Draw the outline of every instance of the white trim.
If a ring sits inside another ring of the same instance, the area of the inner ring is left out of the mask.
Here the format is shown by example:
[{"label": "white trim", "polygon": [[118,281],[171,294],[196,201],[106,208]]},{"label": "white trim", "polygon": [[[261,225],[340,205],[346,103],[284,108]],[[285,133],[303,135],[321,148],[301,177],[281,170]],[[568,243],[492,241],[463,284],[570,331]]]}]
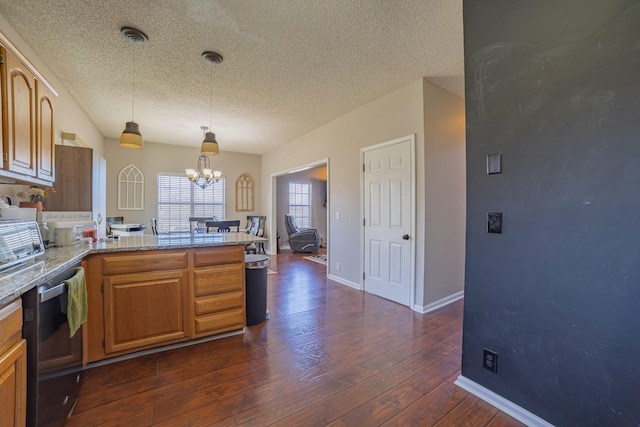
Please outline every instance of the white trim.
[{"label": "white trim", "polygon": [[543,419],[501,396],[492,391],[461,375],[460,375],[454,383],[456,385],[460,387],[483,400],[528,426],[533,427],[552,427],[554,426]]},{"label": "white trim", "polygon": [[331,280],[358,290],[362,290],[362,288],[361,284],[354,282],[349,281],[343,278],[330,274],[326,277]]},{"label": "white trim", "polygon": [[[276,252],[277,242],[277,236],[275,231],[277,230],[277,219],[276,215],[277,205],[277,196],[276,192],[277,184],[277,177],[286,175],[296,171],[309,169],[315,167],[326,166],[327,170],[327,212],[330,212],[330,186],[331,178],[330,160],[329,157],[301,165],[294,166],[283,171],[275,172],[270,175],[269,205],[267,210],[268,214],[265,226],[268,232],[268,242],[269,252],[273,254]],[[326,225],[327,235],[330,235],[330,216],[327,214],[327,223]],[[327,245],[327,256],[329,260],[330,247]],[[285,248],[284,243],[281,249]],[[329,271],[329,262],[327,272]]]},{"label": "white trim", "polygon": [[[366,152],[389,146],[406,142],[410,142],[410,149],[411,157],[410,162],[411,188],[411,228],[410,235],[415,237],[416,223],[416,140],[415,133],[381,143],[361,148],[360,153],[360,219],[365,218],[365,194],[364,171],[361,170],[364,163],[364,157]],[[410,294],[409,307],[414,307],[416,298],[416,239],[411,237],[410,242],[410,288]],[[360,263],[360,289],[365,289],[366,283],[362,276],[365,269],[365,242],[364,227],[360,225],[360,252],[361,256]]]},{"label": "white trim", "polygon": [[436,301],[425,306],[420,306],[415,303],[412,307],[413,310],[419,313],[424,314],[431,312],[456,301],[464,297],[464,291],[460,291],[455,293]]}]

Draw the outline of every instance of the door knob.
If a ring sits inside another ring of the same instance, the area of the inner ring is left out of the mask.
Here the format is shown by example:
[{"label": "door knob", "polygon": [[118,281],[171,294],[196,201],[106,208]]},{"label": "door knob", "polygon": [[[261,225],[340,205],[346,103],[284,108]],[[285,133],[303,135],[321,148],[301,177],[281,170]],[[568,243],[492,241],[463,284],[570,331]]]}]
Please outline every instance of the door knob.
[{"label": "door knob", "polygon": [[402,237],[403,240],[409,240],[409,236],[408,234],[404,234]]}]

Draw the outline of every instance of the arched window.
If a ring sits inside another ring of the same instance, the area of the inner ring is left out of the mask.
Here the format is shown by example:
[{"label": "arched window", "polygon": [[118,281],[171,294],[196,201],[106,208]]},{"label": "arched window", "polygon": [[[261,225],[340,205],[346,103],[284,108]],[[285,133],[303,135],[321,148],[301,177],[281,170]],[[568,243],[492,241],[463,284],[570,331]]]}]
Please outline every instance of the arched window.
[{"label": "arched window", "polygon": [[243,211],[254,211],[254,182],[251,176],[247,173],[243,173],[237,178],[236,183],[236,211],[240,212]]},{"label": "arched window", "polygon": [[118,210],[144,210],[144,175],[135,165],[129,164],[120,171],[118,178]]}]

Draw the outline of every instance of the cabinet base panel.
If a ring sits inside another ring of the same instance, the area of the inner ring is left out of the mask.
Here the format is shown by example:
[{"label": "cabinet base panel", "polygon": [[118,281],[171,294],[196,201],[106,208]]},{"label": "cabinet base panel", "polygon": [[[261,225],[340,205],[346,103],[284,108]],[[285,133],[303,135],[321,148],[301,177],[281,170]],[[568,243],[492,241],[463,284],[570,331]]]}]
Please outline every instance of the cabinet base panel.
[{"label": "cabinet base panel", "polygon": [[85,369],[89,369],[139,357],[147,355],[192,345],[215,340],[232,336],[244,334],[247,329],[243,327],[242,329],[195,339],[145,350],[123,355],[88,363],[85,367]]}]

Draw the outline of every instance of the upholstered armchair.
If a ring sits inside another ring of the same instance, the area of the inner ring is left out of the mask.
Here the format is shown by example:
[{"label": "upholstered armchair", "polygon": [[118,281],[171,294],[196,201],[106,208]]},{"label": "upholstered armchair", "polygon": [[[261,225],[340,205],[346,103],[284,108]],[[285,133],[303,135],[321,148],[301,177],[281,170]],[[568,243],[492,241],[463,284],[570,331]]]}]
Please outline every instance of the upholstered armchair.
[{"label": "upholstered armchair", "polygon": [[295,252],[313,253],[318,251],[320,244],[319,236],[316,229],[301,229],[297,227],[293,215],[289,214],[285,214],[285,224],[288,234],[290,247]]}]

